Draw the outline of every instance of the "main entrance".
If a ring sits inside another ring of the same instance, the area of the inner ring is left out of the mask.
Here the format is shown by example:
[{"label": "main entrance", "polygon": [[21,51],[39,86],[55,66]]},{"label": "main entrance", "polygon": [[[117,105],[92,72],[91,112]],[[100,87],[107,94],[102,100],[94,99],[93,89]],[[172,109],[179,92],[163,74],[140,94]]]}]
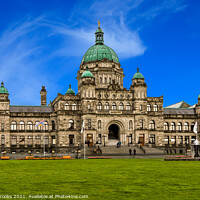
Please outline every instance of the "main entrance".
[{"label": "main entrance", "polygon": [[119,139],[119,127],[117,125],[113,124],[109,126],[109,132],[108,139]]}]

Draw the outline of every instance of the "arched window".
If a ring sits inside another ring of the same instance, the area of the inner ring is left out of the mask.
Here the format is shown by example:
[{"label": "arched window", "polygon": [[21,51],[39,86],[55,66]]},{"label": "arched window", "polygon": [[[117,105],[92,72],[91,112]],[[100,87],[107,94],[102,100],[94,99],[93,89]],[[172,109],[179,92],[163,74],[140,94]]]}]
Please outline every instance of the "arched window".
[{"label": "arched window", "polygon": [[140,105],[140,111],[142,111],[142,105]]},{"label": "arched window", "polygon": [[98,120],[98,129],[101,129],[101,120]]},{"label": "arched window", "polygon": [[164,124],[164,130],[167,131],[169,130],[169,125],[166,121]]},{"label": "arched window", "polygon": [[158,112],[158,106],[156,104],[152,107],[154,108],[154,112]]},{"label": "arched window", "polygon": [[102,108],[102,103],[100,101],[97,106],[97,110],[101,110]]},{"label": "arched window", "polygon": [[131,119],[129,122],[129,129],[132,130],[133,128],[133,123]]},{"label": "arched window", "polygon": [[55,130],[55,121],[52,121],[52,130]]},{"label": "arched window", "polygon": [[77,110],[77,106],[74,102],[72,105],[72,110]]},{"label": "arched window", "polygon": [[44,130],[47,131],[48,131],[49,127],[48,124],[49,123],[45,121],[43,127],[44,125]]},{"label": "arched window", "polygon": [[100,84],[102,84],[102,77],[100,77]]},{"label": "arched window", "polygon": [[117,106],[116,103],[113,103],[112,106],[112,110],[117,110]]},{"label": "arched window", "polygon": [[150,112],[151,110],[151,105],[149,103],[147,106],[147,112]]},{"label": "arched window", "polygon": [[40,121],[36,121],[35,124],[35,130],[37,131],[42,130],[42,126],[36,126],[39,122]]},{"label": "arched window", "polygon": [[182,123],[180,121],[177,125],[177,129],[178,131],[182,131]]},{"label": "arched window", "polygon": [[74,129],[74,122],[71,118],[71,120],[69,120],[68,125],[69,129]]},{"label": "arched window", "polygon": [[107,78],[105,76],[105,84],[107,84]]},{"label": "arched window", "polygon": [[139,126],[140,124],[140,129],[143,129],[143,120],[141,118],[139,122],[140,123]]},{"label": "arched window", "polygon": [[184,129],[185,131],[189,131],[189,124],[190,123],[186,122],[184,124]]},{"label": "arched window", "polygon": [[17,124],[14,120],[12,123],[11,121],[11,130],[17,130]]},{"label": "arched window", "polygon": [[25,130],[25,122],[24,121],[20,121],[19,124],[19,130]]},{"label": "arched window", "polygon": [[90,89],[88,92],[88,97],[90,97]]},{"label": "arched window", "polygon": [[69,104],[67,102],[65,105],[65,110],[69,110],[70,108],[69,109]]},{"label": "arched window", "polygon": [[109,78],[109,84],[111,84],[111,78]]},{"label": "arched window", "polygon": [[27,130],[31,131],[32,129],[33,131],[33,123],[30,121],[28,121],[27,124]]},{"label": "arched window", "polygon": [[88,106],[88,110],[91,110],[91,104],[89,102]]},{"label": "arched window", "polygon": [[131,110],[131,106],[130,103],[127,103],[126,106],[126,110]]},{"label": "arched window", "polygon": [[191,124],[191,131],[195,130],[194,129],[195,123],[193,121]]},{"label": "arched window", "polygon": [[170,129],[171,131],[175,131],[175,123],[173,121],[170,125]]},{"label": "arched window", "polygon": [[124,110],[124,104],[121,102],[119,105],[119,110]]},{"label": "arched window", "polygon": [[109,110],[109,103],[107,101],[105,104],[105,110]]},{"label": "arched window", "polygon": [[155,123],[152,119],[149,123],[149,129],[150,129],[154,130],[155,128]]}]

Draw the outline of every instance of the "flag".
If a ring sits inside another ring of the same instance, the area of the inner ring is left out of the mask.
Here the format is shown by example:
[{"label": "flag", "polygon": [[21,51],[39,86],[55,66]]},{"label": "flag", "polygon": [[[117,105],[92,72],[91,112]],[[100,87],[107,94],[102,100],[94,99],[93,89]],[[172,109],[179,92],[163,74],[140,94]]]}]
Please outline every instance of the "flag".
[{"label": "flag", "polygon": [[193,132],[197,134],[197,120],[194,126],[193,131]]},{"label": "flag", "polygon": [[83,119],[82,130],[81,128],[81,132],[82,134],[85,128],[85,123]]},{"label": "flag", "polygon": [[41,121],[36,124],[36,127],[44,125],[44,120]]}]

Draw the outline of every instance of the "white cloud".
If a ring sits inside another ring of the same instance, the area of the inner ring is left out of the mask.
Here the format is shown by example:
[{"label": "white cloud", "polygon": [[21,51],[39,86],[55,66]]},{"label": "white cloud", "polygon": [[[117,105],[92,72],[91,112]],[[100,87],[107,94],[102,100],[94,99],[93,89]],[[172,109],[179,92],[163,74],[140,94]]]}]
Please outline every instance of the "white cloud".
[{"label": "white cloud", "polygon": [[[184,4],[184,0],[177,1],[170,0],[160,1],[156,4],[152,3],[150,7],[144,8],[146,1],[142,0],[129,0],[125,1],[121,0],[116,1],[114,0],[104,0],[100,1],[95,1],[79,4],[71,11],[71,18],[67,21],[60,18],[56,18],[52,15],[44,14],[38,17],[33,17],[29,16],[22,19],[14,24],[10,25],[0,36],[0,81],[3,80],[8,88],[11,95],[11,104],[13,98],[16,104],[20,104],[20,100],[24,104],[39,104],[39,90],[43,84],[52,89],[59,88],[59,81],[52,82],[54,75],[58,79],[63,73],[56,63],[57,70],[53,70],[53,64],[49,61],[56,61],[53,59],[70,58],[74,56],[79,57],[81,63],[81,58],[86,51],[95,41],[94,33],[97,28],[97,20],[100,19],[102,28],[105,34],[105,44],[111,47],[118,55],[120,59],[133,57],[143,55],[147,47],[144,45],[139,33],[141,20],[143,20],[143,27],[146,21],[152,20],[157,17],[162,13],[166,12],[170,13],[182,11],[188,6]],[[74,66],[77,70],[79,66]],[[70,70],[74,67],[69,66]],[[53,45],[51,44],[55,41]]]}]

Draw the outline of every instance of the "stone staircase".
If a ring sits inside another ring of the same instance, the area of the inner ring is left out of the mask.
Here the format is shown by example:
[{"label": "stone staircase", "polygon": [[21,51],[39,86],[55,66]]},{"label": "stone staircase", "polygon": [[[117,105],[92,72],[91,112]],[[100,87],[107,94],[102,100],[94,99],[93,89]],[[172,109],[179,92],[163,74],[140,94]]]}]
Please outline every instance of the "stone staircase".
[{"label": "stone staircase", "polygon": [[143,146],[144,151],[145,149],[145,154],[148,155],[159,155],[164,154],[164,148],[163,150],[156,148],[149,147],[145,146]]},{"label": "stone staircase", "polygon": [[[139,147],[133,145],[127,146],[128,145],[124,146],[123,145],[119,148],[116,147],[116,143],[115,145],[108,145],[104,147],[105,146],[100,146],[101,151],[102,149],[102,154],[96,154],[94,153],[94,149],[98,149],[94,147],[89,147],[85,146],[86,157],[87,156],[129,156],[129,149],[132,149],[132,156],[133,154],[133,149],[137,150],[136,151],[136,155],[159,155],[163,155],[164,154],[164,150],[161,150],[156,148],[152,148],[145,146],[143,146],[144,151],[145,149],[145,154],[144,153]],[[81,150],[81,155],[84,155],[84,149]]]}]

